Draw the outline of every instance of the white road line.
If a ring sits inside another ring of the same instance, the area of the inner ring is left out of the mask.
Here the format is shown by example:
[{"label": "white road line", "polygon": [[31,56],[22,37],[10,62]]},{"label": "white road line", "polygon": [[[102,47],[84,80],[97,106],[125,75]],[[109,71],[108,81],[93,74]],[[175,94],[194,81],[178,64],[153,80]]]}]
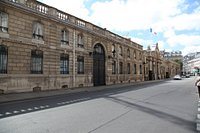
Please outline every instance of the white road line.
[{"label": "white road line", "polygon": [[50,107],[48,106],[50,105],[45,105],[46,108]]},{"label": "white road line", "polygon": [[26,110],[30,111],[34,109],[29,108]]},{"label": "white road line", "polygon": [[38,107],[34,107],[35,110],[40,109]]},{"label": "white road line", "polygon": [[40,106],[41,109],[46,108],[44,106]]},{"label": "white road line", "polygon": [[21,112],[25,112],[27,110],[21,109]]},{"label": "white road line", "polygon": [[6,111],[5,115],[9,115],[13,113],[7,112]]},{"label": "white road line", "polygon": [[20,112],[18,111],[13,111],[14,114],[15,112],[15,114]]},{"label": "white road line", "polygon": [[197,118],[200,119],[200,114],[197,114]]}]

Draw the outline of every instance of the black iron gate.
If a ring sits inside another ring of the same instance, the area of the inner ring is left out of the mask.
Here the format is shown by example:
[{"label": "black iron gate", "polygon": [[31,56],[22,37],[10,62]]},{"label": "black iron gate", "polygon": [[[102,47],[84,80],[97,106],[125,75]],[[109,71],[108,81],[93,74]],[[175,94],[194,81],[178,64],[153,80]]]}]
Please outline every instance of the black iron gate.
[{"label": "black iron gate", "polygon": [[94,86],[105,85],[105,53],[102,45],[101,44],[97,44],[94,46],[93,57],[93,80]]}]

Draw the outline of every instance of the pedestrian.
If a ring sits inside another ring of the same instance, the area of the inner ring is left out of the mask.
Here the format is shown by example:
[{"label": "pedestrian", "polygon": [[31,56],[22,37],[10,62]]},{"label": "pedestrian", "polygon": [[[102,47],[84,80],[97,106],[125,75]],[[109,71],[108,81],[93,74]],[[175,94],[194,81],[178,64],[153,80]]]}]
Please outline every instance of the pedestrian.
[{"label": "pedestrian", "polygon": [[195,86],[197,86],[198,91],[198,95],[200,99],[200,73],[196,79]]}]

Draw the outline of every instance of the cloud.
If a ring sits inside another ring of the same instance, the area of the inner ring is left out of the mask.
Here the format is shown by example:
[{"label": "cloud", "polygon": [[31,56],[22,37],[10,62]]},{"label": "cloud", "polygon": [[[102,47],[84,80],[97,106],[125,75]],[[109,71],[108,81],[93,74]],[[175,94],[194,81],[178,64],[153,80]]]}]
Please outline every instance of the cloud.
[{"label": "cloud", "polygon": [[86,0],[55,0],[57,1],[51,0],[39,0],[46,4],[56,8],[70,14],[85,20],[89,20],[89,10],[85,7],[84,2],[88,1]]},{"label": "cloud", "polygon": [[184,56],[189,53],[198,52],[200,52],[199,49],[200,51],[200,45],[198,46],[186,46],[182,51],[183,56]]},{"label": "cloud", "polygon": [[[185,47],[183,53],[188,51],[188,49],[199,49],[200,41],[200,37],[199,33],[200,27],[200,3],[196,0],[192,2],[187,0],[108,0],[99,0],[95,1],[89,0],[55,0],[57,1],[49,0],[39,0],[51,6],[75,16],[90,22],[103,28],[106,28],[111,31],[115,31],[121,33],[133,31],[137,30],[140,34],[140,30],[142,31],[147,30],[151,28],[159,34],[157,35],[162,37],[161,40],[158,37],[159,45],[159,49],[173,49],[179,46]],[[145,35],[139,34],[132,36],[129,33],[131,40],[138,43],[143,45],[144,50],[149,44],[153,44],[153,41],[148,39]],[[136,36],[141,37],[141,38],[135,37]]]},{"label": "cloud", "polygon": [[120,0],[114,0],[110,1],[102,2],[97,2],[93,4],[91,8],[93,12],[91,15],[91,20],[96,23],[100,24],[100,26],[105,27],[108,29],[113,30],[124,31],[148,29],[155,23],[157,23],[168,17],[180,14],[181,10],[178,8],[179,4],[183,3],[182,0],[160,0],[158,3],[158,0],[153,0],[149,1],[145,0],[128,0],[124,1]]},{"label": "cloud", "polygon": [[167,39],[167,43],[172,47],[176,46],[174,45],[190,46],[196,46],[200,45],[200,35],[192,35],[180,34],[182,35],[177,35],[171,36],[171,37]]}]

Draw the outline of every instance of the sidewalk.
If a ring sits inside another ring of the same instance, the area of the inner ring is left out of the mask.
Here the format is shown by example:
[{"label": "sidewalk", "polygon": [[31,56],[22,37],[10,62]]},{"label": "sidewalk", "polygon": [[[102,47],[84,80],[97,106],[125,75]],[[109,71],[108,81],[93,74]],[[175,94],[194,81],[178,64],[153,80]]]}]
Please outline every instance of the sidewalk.
[{"label": "sidewalk", "polygon": [[[15,101],[25,100],[39,98],[47,97],[51,96],[62,95],[73,93],[83,92],[90,91],[97,91],[112,88],[116,88],[127,87],[142,84],[146,84],[159,82],[166,81],[166,79],[162,80],[160,80],[146,81],[142,82],[128,83],[119,84],[103,86],[93,87],[74,88],[62,89],[53,90],[49,90],[38,92],[25,92],[19,93],[1,94],[0,97],[0,104],[3,103]],[[169,80],[168,78],[167,80]]]}]

